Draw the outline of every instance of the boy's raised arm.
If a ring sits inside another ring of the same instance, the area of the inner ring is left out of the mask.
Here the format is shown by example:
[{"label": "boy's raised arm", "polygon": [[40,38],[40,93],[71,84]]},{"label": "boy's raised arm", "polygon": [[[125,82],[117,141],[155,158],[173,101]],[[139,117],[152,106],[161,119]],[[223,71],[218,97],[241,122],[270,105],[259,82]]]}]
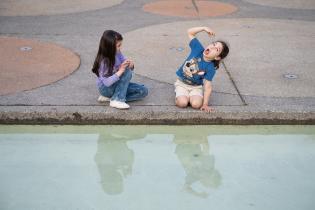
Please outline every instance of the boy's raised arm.
[{"label": "boy's raised arm", "polygon": [[205,31],[207,33],[208,33],[209,36],[215,35],[214,31],[208,27],[194,27],[189,29],[187,30],[189,31],[187,31],[189,39],[192,40],[194,37],[195,39],[196,34],[200,32]]}]

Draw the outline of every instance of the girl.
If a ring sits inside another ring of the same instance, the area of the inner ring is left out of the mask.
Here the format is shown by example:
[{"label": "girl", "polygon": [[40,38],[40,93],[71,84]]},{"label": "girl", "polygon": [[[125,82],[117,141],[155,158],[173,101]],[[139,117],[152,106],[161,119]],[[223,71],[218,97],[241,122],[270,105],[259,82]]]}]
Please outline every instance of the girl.
[{"label": "girl", "polygon": [[132,71],[134,68],[134,64],[132,60],[126,59],[120,51],[123,39],[122,35],[115,31],[111,30],[106,30],[103,34],[100,41],[99,48],[92,70],[97,76],[97,83],[98,89],[101,95],[98,99],[99,103],[100,102],[110,101],[110,106],[115,108],[122,109],[127,109],[131,106],[124,102],[129,101],[133,101],[141,99],[147,96],[148,92],[147,88],[143,85],[132,83],[130,81],[132,77]]},{"label": "girl", "polygon": [[198,33],[204,31],[210,36],[215,35],[215,34],[210,28],[206,27],[195,27],[188,30],[188,36],[190,40],[189,45],[191,49],[191,53],[190,54],[182,66],[178,69],[176,73],[178,77],[177,81],[175,82],[176,106],[183,108],[187,107],[189,103],[193,107],[191,108],[199,109],[206,112],[210,112],[214,110],[208,106],[209,100],[211,93],[212,89],[211,82],[219,66],[220,61],[228,55],[229,49],[226,43],[222,41],[219,41],[212,43],[205,48],[201,44],[195,36]]}]

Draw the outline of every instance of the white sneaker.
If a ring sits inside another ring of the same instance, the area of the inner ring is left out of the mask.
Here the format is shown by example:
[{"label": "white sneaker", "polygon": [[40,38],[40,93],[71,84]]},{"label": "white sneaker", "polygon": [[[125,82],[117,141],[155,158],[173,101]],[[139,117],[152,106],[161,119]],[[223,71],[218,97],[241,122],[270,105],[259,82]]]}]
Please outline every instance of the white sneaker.
[{"label": "white sneaker", "polygon": [[110,98],[100,95],[98,99],[96,100],[101,103],[110,101]]},{"label": "white sneaker", "polygon": [[114,101],[110,101],[110,106],[118,109],[127,109],[131,107],[127,104],[127,103],[119,101],[118,101],[112,100]]}]

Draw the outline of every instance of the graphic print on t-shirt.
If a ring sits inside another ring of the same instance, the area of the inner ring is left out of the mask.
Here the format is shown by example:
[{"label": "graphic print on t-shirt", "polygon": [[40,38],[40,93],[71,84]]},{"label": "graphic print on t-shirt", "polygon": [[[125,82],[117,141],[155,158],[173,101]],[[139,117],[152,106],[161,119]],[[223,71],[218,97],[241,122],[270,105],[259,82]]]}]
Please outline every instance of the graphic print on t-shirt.
[{"label": "graphic print on t-shirt", "polygon": [[204,70],[199,70],[198,64],[198,60],[200,63],[201,59],[199,58],[200,59],[192,58],[191,60],[187,60],[184,65],[183,67],[183,71],[184,75],[187,79],[192,79],[195,74],[196,76],[196,74],[201,76],[205,74]]}]

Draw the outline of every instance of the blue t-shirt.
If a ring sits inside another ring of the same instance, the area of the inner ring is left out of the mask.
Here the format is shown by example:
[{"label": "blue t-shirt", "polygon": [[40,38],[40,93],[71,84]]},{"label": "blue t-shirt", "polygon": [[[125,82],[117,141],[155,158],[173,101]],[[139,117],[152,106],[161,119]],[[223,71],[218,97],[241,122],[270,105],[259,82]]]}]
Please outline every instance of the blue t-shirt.
[{"label": "blue t-shirt", "polygon": [[176,73],[179,78],[184,82],[191,85],[203,85],[203,79],[205,79],[211,82],[216,72],[213,62],[209,61],[208,62],[203,59],[203,54],[204,48],[197,38],[193,38],[190,42],[189,45],[191,49],[191,53],[190,54],[183,64],[177,71]]}]

